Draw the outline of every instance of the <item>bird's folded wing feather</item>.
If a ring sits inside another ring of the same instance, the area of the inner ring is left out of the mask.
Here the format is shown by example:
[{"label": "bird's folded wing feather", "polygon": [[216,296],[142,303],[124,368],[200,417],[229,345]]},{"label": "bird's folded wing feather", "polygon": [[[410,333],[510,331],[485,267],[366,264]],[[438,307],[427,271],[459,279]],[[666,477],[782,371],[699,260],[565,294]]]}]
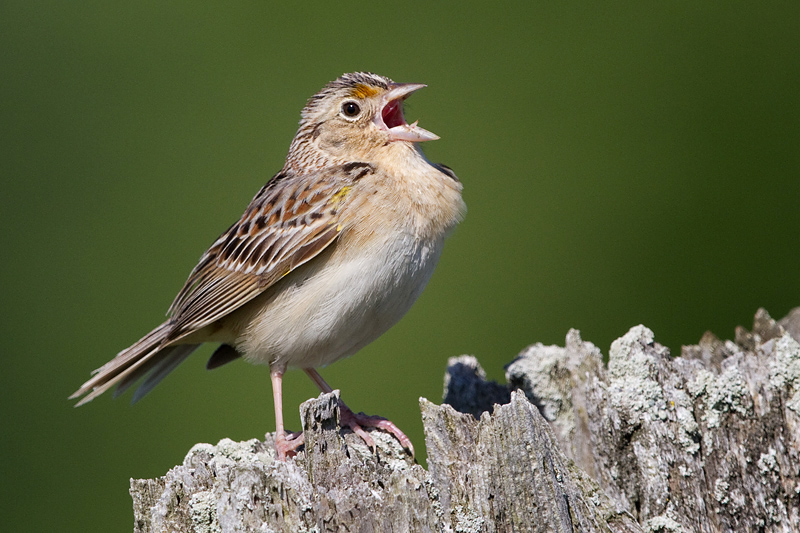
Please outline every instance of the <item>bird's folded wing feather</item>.
[{"label": "bird's folded wing feather", "polygon": [[255,197],[240,220],[225,232],[203,256],[170,308],[172,331],[167,342],[173,342],[225,316],[257,296],[294,269],[312,259],[334,241],[341,230],[339,212],[353,181],[365,173],[349,164],[328,168],[310,175],[298,176],[277,175]]}]

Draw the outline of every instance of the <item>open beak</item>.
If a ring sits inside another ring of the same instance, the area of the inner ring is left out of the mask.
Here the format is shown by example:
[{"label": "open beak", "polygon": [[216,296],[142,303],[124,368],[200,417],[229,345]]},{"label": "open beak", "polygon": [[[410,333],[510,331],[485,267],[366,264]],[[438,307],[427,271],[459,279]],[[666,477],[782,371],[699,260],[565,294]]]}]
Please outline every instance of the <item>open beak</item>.
[{"label": "open beak", "polygon": [[427,85],[421,84],[392,84],[389,91],[382,97],[380,110],[374,118],[375,125],[388,133],[390,141],[396,141],[419,142],[440,139],[437,135],[418,126],[416,121],[412,124],[407,124],[403,114],[403,101],[411,94]]}]

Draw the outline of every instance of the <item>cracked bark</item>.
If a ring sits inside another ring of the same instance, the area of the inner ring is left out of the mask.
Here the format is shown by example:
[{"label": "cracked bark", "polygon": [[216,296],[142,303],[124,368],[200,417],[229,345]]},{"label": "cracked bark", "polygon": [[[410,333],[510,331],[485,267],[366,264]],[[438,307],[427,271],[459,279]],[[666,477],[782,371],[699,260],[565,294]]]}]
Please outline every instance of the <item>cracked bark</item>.
[{"label": "cracked bark", "polygon": [[800,312],[799,308],[778,323],[759,310],[751,333],[738,327],[734,341],[721,341],[708,332],[697,346],[685,346],[674,359],[646,327],[637,326],[612,344],[607,367],[598,348],[570,330],[564,347],[536,345],[528,347],[506,368],[507,386],[488,381],[474,356],[451,358],[445,379],[445,406],[420,399],[428,457],[428,471],[413,463],[393,438],[373,430],[378,449],[374,454],[348,431],[339,430],[336,392],[302,404],[301,411],[307,441],[299,456],[283,464],[275,461],[271,439],[195,445],[182,463],[157,480],[131,480],[136,532],[177,531],[212,532],[245,531],[704,531],[800,531]]}]

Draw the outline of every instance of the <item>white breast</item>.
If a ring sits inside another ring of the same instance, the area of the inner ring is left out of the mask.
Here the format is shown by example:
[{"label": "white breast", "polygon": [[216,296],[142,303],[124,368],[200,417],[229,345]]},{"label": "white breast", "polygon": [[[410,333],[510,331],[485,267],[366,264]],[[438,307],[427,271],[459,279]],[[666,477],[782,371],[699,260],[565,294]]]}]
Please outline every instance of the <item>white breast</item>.
[{"label": "white breast", "polygon": [[246,319],[248,323],[237,342],[237,348],[252,362],[289,367],[320,367],[354,353],[384,333],[406,313],[419,296],[430,278],[442,251],[443,237],[433,241],[422,241],[410,235],[399,234],[392,239],[375,239],[359,250],[334,249],[294,272],[249,306],[251,311]]}]

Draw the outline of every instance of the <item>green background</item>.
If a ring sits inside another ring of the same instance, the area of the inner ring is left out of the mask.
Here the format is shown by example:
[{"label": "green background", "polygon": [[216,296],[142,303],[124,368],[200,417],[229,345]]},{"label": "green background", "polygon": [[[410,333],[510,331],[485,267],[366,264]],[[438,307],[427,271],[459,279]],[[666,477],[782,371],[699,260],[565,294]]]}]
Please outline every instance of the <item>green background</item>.
[{"label": "green background", "polygon": [[[417,305],[400,324],[359,354],[322,371],[354,409],[387,415],[405,429],[424,456],[417,397],[439,400],[447,357],[475,353],[492,378],[503,379],[503,366],[530,342],[561,343],[572,326],[607,353],[610,341],[643,322],[675,353],[708,330],[730,339],[736,325],[749,326],[759,305],[778,318],[800,303],[800,3],[690,2],[571,3],[407,2],[388,5],[319,3],[47,2],[5,0],[0,6],[0,222],[2,226],[2,448],[2,529],[9,531],[128,531],[133,527],[128,478],[158,476],[180,461],[193,443],[259,437],[275,428],[267,369],[239,362],[209,373],[203,367],[211,346],[191,358],[139,405],[105,397],[77,410],[66,399],[95,369],[156,325],[202,252],[240,213],[265,180],[280,168],[306,98],[344,71],[371,70],[401,81],[429,84],[408,102],[406,115],[442,137],[424,147],[430,159],[452,166],[463,182],[469,214],[449,242],[437,272]],[[298,428],[297,405],[317,392],[301,372],[286,377],[285,402],[289,427]]]}]

